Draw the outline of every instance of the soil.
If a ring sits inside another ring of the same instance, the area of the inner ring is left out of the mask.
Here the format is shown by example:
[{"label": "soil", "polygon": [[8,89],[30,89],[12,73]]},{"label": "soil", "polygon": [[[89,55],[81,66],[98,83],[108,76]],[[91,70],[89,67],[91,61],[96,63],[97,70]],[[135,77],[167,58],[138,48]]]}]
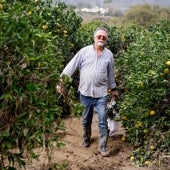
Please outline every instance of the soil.
[{"label": "soil", "polygon": [[[116,132],[114,136],[109,136],[108,140],[107,147],[110,151],[110,157],[102,157],[98,151],[98,124],[97,115],[95,112],[92,127],[92,142],[89,148],[85,148],[81,146],[82,142],[82,134],[81,119],[71,117],[63,119],[65,123],[66,129],[60,132],[60,136],[65,145],[60,148],[53,147],[50,153],[51,161],[57,163],[64,163],[58,170],[65,170],[63,169],[70,170],[156,170],[150,167],[139,167],[129,160],[129,156],[132,149],[130,145],[126,141],[122,141],[121,138],[125,131],[119,123],[119,128],[118,132]],[[47,170],[47,153],[44,148],[40,148],[35,151],[41,156],[37,159],[28,162],[25,170]],[[65,169],[64,164],[67,165]]]}]

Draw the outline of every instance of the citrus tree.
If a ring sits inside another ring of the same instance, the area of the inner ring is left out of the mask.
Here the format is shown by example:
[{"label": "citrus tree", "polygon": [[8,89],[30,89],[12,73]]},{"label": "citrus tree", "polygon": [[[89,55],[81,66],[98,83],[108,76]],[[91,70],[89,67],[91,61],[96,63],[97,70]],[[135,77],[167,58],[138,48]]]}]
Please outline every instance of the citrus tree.
[{"label": "citrus tree", "polygon": [[121,98],[119,102],[119,106],[122,124],[126,131],[126,135],[124,139],[126,138],[129,142],[133,144],[134,150],[132,154],[131,159],[140,165],[150,165],[157,159],[161,160],[165,155],[169,154],[170,138],[170,118],[169,120],[170,112],[170,41],[169,22],[165,21],[153,26],[149,26],[148,28],[144,28],[137,32],[134,39],[129,45],[126,51],[122,51],[122,52],[116,60],[117,68],[118,66],[118,82],[120,88],[124,87],[123,88],[123,93],[121,94]]},{"label": "citrus tree", "polygon": [[8,169],[13,168],[19,165],[21,167],[25,166],[23,159],[24,152],[28,152],[32,158],[38,157],[33,153],[33,147],[42,146],[46,147],[50,145],[52,141],[56,141],[56,145],[59,147],[63,144],[58,140],[57,130],[64,128],[63,124],[60,119],[62,113],[62,109],[58,102],[59,95],[56,92],[55,87],[62,69],[64,61],[68,59],[74,52],[75,32],[79,27],[81,22],[81,18],[76,16],[75,12],[68,9],[64,3],[52,4],[52,1],[28,0],[18,0],[14,1],[6,0],[0,0],[0,83],[0,165],[0,169]]}]

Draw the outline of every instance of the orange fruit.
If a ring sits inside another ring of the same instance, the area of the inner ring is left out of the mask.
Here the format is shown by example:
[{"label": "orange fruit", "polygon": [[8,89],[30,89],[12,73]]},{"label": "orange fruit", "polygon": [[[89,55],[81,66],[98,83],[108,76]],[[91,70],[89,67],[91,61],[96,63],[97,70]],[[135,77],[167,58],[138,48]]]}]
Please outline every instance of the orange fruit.
[{"label": "orange fruit", "polygon": [[133,161],[135,158],[134,156],[131,156],[130,159],[131,160]]},{"label": "orange fruit", "polygon": [[143,131],[145,134],[149,132],[147,131],[149,130],[145,129]]},{"label": "orange fruit", "polygon": [[145,165],[150,165],[151,162],[149,161],[145,161]]},{"label": "orange fruit", "polygon": [[157,113],[153,110],[152,109],[149,113],[149,115],[153,116],[154,115]]},{"label": "orange fruit", "polygon": [[46,29],[47,31],[48,27],[47,25],[43,25],[42,27],[45,31]]},{"label": "orange fruit", "polygon": [[0,4],[0,10],[3,10],[3,6],[4,5]]},{"label": "orange fruit", "polygon": [[168,66],[170,66],[170,61],[167,61],[166,64]]},{"label": "orange fruit", "polygon": [[156,149],[155,148],[155,146],[151,145],[150,148],[152,150]]},{"label": "orange fruit", "polygon": [[26,14],[31,15],[32,15],[32,11],[30,11]]},{"label": "orange fruit", "polygon": [[164,71],[165,74],[169,74],[170,72],[169,68],[165,68]]},{"label": "orange fruit", "polygon": [[142,122],[141,121],[137,121],[137,123],[138,127],[142,127]]},{"label": "orange fruit", "polygon": [[144,83],[142,82],[138,82],[138,87],[143,88],[144,87]]},{"label": "orange fruit", "polygon": [[121,139],[123,141],[125,141],[126,140],[126,136],[122,136]]},{"label": "orange fruit", "polygon": [[127,116],[125,115],[124,115],[120,118],[123,120],[127,120]]}]

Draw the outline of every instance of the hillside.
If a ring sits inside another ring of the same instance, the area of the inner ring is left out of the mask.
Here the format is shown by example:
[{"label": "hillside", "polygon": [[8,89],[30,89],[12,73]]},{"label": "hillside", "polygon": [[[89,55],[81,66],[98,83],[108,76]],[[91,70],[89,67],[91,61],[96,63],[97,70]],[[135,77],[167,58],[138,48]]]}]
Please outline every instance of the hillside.
[{"label": "hillside", "polygon": [[[164,0],[110,0],[111,5],[113,5],[117,8],[121,10],[122,9],[126,9],[130,7],[131,6],[137,5],[138,4],[142,4],[146,3],[153,4],[161,6],[167,6],[165,7],[169,6],[170,8],[170,1]],[[106,5],[108,4],[105,2],[109,2],[109,0],[92,0],[94,1],[89,0],[83,1],[85,0],[61,0],[57,1],[59,0],[53,0],[56,1],[65,2],[66,4],[70,4],[80,7],[88,7],[97,6],[102,7]]]}]

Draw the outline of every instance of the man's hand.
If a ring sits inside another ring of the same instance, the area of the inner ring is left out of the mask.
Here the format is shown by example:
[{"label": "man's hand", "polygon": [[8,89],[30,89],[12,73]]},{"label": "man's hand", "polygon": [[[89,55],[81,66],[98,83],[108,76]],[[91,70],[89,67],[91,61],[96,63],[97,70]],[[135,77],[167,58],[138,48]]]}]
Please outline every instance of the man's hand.
[{"label": "man's hand", "polygon": [[111,90],[111,95],[113,99],[115,99],[119,97],[119,92],[116,90],[112,91]]},{"label": "man's hand", "polygon": [[57,84],[56,87],[56,91],[60,94],[62,94],[64,90],[63,89],[61,85],[62,84]]}]

